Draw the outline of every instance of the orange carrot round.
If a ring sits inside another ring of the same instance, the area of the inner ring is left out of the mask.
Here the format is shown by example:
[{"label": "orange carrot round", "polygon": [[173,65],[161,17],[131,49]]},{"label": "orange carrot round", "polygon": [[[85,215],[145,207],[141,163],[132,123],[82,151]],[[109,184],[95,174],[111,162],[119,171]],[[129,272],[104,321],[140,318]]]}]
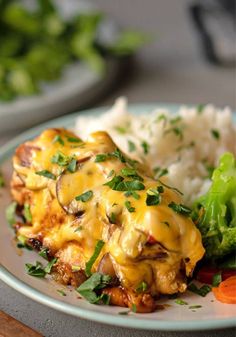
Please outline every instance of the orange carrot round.
[{"label": "orange carrot round", "polygon": [[212,288],[212,290],[217,300],[218,300],[221,302],[231,304],[236,304],[236,276],[233,276],[220,283],[220,285],[216,288]]}]

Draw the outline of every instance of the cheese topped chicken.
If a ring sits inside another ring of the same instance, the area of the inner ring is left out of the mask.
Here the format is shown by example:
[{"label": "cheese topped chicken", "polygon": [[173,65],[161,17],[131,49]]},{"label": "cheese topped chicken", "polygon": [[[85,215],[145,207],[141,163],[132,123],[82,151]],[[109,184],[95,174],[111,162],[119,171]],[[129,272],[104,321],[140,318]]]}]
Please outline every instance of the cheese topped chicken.
[{"label": "cheese topped chicken", "polygon": [[45,131],[37,138],[18,147],[13,160],[14,172],[12,180],[12,197],[18,204],[18,210],[23,209],[24,204],[29,205],[31,220],[15,225],[17,237],[24,237],[28,244],[40,251],[45,250],[49,259],[57,258],[52,270],[54,277],[60,282],[82,288],[88,278],[104,275],[110,275],[102,286],[96,288],[96,293],[109,295],[110,304],[130,307],[135,304],[138,312],[150,312],[156,309],[155,299],[161,294],[172,294],[186,291],[186,277],[191,276],[196,263],[203,257],[204,251],[200,233],[189,216],[189,209],[181,204],[181,193],[169,185],[165,179],[155,180],[148,168],[124,155],[117,147],[106,132],[92,133],[85,143],[71,132],[63,129],[50,129]]}]

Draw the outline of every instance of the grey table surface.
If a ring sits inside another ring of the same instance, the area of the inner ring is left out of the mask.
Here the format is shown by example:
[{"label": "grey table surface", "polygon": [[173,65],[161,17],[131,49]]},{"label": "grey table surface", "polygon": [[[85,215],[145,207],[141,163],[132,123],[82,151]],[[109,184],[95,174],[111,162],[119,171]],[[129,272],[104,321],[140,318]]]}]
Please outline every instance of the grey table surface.
[{"label": "grey table surface", "polygon": [[[122,83],[106,97],[100,100],[97,105],[110,105],[117,96],[124,95],[128,97],[130,103],[151,101],[183,103],[213,103],[221,107],[228,105],[235,109],[236,105],[235,88],[235,68],[221,68],[207,63],[201,56],[196,37],[189,20],[187,13],[187,7],[190,1],[184,0],[121,0],[117,1],[105,0],[93,0],[97,5],[123,25],[134,28],[138,28],[151,33],[156,37],[156,41],[151,45],[146,47],[139,53],[133,72],[125,77]],[[223,335],[227,337],[236,336],[235,329],[228,329],[215,331],[183,332],[157,332],[125,329],[96,323],[69,316],[39,304],[25,297],[1,282],[0,287],[0,308],[14,317],[42,333],[45,337],[90,337],[125,336],[147,337],[157,336],[161,337],[190,336],[218,337]],[[16,134],[8,134],[0,138],[0,146]]]}]

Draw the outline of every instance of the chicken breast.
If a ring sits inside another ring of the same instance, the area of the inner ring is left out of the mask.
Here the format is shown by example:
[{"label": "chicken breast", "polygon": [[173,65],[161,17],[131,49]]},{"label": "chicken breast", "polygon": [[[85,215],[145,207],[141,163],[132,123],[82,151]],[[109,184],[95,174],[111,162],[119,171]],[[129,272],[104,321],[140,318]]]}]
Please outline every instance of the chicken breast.
[{"label": "chicken breast", "polygon": [[[16,235],[25,237],[28,243],[38,249],[46,248],[50,257],[57,257],[57,262],[53,269],[55,277],[60,282],[77,286],[86,280],[86,264],[94,253],[97,243],[102,240],[103,244],[98,256],[92,266],[92,272],[98,272],[110,275],[114,282],[102,291],[110,295],[111,304],[129,306],[133,303],[137,303],[137,311],[142,312],[154,311],[155,307],[154,298],[160,294],[170,294],[186,291],[186,277],[191,275],[196,264],[204,254],[200,233],[188,215],[188,209],[184,209],[179,191],[169,186],[166,180],[156,181],[146,167],[126,157],[117,147],[106,132],[94,132],[85,143],[72,133],[63,129],[50,129],[45,131],[37,138],[18,147],[13,160],[14,172],[12,180],[12,195],[19,205],[29,204],[32,217],[31,223],[23,223],[16,228]],[[141,283],[146,285],[141,294],[136,292]]]}]

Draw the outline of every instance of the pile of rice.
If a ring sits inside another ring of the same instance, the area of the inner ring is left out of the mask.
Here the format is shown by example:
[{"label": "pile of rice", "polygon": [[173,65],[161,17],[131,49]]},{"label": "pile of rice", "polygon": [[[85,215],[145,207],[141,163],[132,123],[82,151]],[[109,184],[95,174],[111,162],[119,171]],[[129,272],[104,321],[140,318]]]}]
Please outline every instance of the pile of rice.
[{"label": "pile of rice", "polygon": [[227,107],[223,109],[218,109],[211,105],[192,107],[180,107],[178,112],[174,114],[167,110],[158,108],[150,113],[145,113],[145,111],[140,115],[136,115],[129,113],[126,98],[119,98],[111,109],[105,113],[97,117],[91,117],[81,116],[77,118],[75,131],[82,139],[86,139],[88,135],[92,132],[100,130],[107,131],[121,150],[122,150],[134,159],[138,159],[147,163],[154,171],[157,178],[164,174],[168,178],[169,184],[176,187],[184,193],[184,202],[189,205],[208,190],[210,183],[210,176],[213,169],[218,164],[219,158],[224,152],[232,152],[236,156],[236,129],[233,123],[231,110]]}]

